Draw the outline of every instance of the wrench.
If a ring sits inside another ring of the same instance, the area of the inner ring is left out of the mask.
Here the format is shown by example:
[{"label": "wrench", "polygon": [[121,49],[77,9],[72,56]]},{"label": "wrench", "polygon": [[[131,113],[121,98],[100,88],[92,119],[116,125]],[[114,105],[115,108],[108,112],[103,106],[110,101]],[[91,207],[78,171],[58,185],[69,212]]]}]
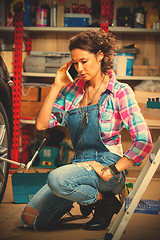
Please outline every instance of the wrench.
[{"label": "wrench", "polygon": [[25,168],[28,172],[30,168],[31,167],[33,162],[42,148],[45,144],[46,142],[46,138],[44,138],[38,149],[35,153],[30,161],[26,164],[17,162],[6,158],[0,157],[1,162],[2,161],[5,161],[16,165],[20,167]]}]

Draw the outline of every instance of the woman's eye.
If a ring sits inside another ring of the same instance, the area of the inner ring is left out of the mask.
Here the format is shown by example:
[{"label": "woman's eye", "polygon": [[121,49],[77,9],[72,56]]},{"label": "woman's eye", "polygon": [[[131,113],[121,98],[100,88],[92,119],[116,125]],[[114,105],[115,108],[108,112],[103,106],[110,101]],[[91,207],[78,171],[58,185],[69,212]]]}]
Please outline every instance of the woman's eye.
[{"label": "woman's eye", "polygon": [[82,62],[83,64],[87,62],[88,61],[84,61]]}]

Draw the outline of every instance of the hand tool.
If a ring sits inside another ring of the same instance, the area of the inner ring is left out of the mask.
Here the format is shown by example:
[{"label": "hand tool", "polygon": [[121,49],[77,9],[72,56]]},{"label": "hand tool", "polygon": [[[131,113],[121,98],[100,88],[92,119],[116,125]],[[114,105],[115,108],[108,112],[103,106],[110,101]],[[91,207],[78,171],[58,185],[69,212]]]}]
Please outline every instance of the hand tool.
[{"label": "hand tool", "polygon": [[16,161],[1,157],[0,158],[1,161],[4,161],[17,165],[17,166],[25,168],[28,172],[30,168],[31,167],[33,162],[42,148],[45,144],[46,142],[46,138],[44,138],[38,149],[35,153],[30,161],[26,164],[18,162],[16,162]]}]

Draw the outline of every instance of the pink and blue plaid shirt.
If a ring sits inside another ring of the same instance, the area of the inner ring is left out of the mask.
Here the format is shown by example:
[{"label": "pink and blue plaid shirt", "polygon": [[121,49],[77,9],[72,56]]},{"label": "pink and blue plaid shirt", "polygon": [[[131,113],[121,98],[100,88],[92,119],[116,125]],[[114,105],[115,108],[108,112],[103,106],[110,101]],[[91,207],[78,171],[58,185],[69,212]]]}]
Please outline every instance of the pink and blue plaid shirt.
[{"label": "pink and blue plaid shirt", "polygon": [[[141,111],[138,105],[133,91],[129,85],[124,83],[118,82],[113,71],[111,71],[111,78],[109,83],[106,89],[103,93],[107,90],[108,94],[99,111],[99,122],[102,140],[106,146],[106,147],[110,148],[112,146],[121,145],[121,130],[125,127],[129,131],[132,141],[132,145],[123,155],[131,159],[136,163],[141,162],[150,152],[152,148],[152,141],[149,129],[141,113]],[[77,108],[84,95],[84,89],[85,81],[79,78],[74,82],[70,84],[62,90],[54,104],[53,109],[49,123],[49,128],[56,126],[57,124],[64,125],[64,116],[66,112],[72,109]]]}]

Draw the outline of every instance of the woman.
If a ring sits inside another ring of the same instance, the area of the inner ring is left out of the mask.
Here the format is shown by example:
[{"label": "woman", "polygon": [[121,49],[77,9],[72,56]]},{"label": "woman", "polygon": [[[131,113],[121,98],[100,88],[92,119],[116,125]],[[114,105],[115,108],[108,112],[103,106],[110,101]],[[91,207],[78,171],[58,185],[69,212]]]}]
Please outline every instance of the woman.
[{"label": "woman", "polygon": [[[47,183],[31,200],[22,212],[22,222],[27,225],[32,225],[37,229],[44,227],[53,227],[65,213],[71,209],[74,202],[80,203],[80,208],[83,215],[88,216],[95,209],[93,218],[82,227],[87,230],[101,230],[106,229],[109,225],[113,215],[120,210],[121,205],[115,195],[120,193],[125,183],[125,179],[124,170],[134,164],[143,160],[151,150],[152,146],[152,142],[148,127],[142,115],[135,99],[134,94],[130,87],[126,84],[118,82],[112,69],[112,58],[115,52],[116,44],[115,39],[110,32],[108,34],[101,30],[98,31],[90,30],[78,34],[70,39],[69,49],[71,54],[71,61],[58,70],[54,82],[51,87],[50,91],[44,102],[37,118],[36,125],[37,129],[41,130],[58,125],[67,126],[69,130],[75,154],[71,160],[71,164],[60,167],[52,171],[48,176]],[[129,132],[132,139],[132,146],[123,154],[121,142],[121,130],[125,126]],[[73,63],[79,75],[73,83],[67,78],[66,71],[71,63]]]}]

